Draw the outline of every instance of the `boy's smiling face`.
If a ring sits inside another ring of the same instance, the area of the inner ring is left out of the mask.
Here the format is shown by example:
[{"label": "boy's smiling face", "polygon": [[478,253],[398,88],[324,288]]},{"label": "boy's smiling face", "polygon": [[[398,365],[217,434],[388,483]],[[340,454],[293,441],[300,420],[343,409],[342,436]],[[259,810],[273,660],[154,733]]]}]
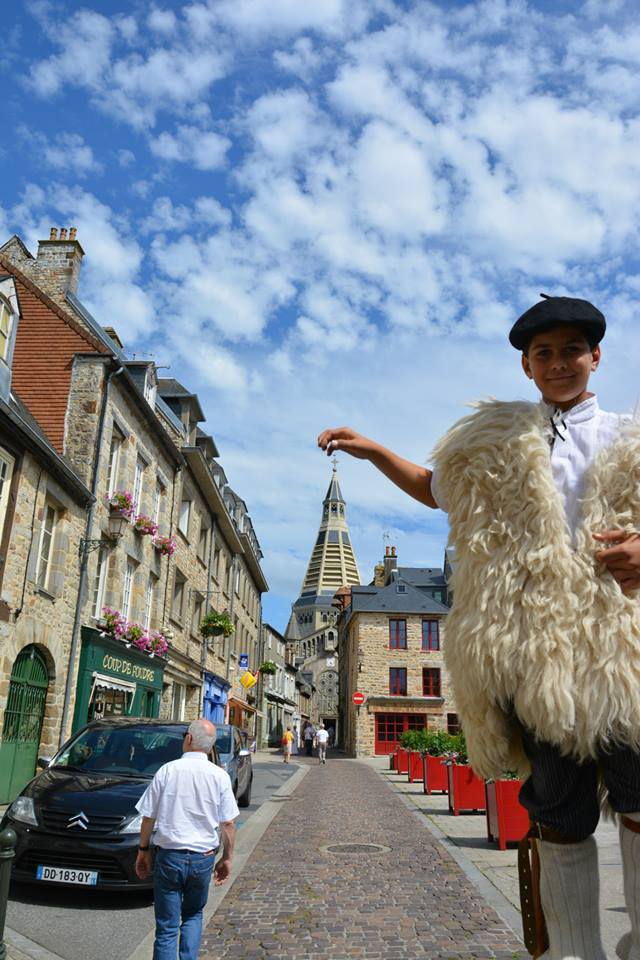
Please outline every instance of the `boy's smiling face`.
[{"label": "boy's smiling face", "polygon": [[591,395],[587,390],[590,374],[597,369],[601,354],[599,345],[592,348],[580,328],[572,325],[564,324],[536,334],[530,342],[527,352],[522,354],[522,366],[527,376],[534,381],[546,402],[566,411]]}]

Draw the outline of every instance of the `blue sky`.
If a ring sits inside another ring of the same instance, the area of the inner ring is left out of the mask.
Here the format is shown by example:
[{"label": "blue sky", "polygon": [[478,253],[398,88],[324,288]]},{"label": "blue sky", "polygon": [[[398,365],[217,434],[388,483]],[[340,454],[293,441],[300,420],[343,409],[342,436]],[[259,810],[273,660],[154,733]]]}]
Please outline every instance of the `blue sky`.
[{"label": "blue sky", "polygon": [[[314,445],[322,427],[347,423],[423,463],[438,436],[479,396],[534,397],[505,338],[513,319],[544,292],[588,297],[604,309],[610,325],[595,386],[608,409],[630,410],[637,404],[640,172],[640,22],[635,4],[617,0],[566,2],[395,3],[390,0],[206,0],[190,2],[35,2],[12,3],[4,29],[1,236],[18,232],[32,250],[52,225],[75,225],[86,254],[79,294],[102,323],[115,325],[130,354],[153,357],[198,392],[230,482],[246,501],[266,557],[265,617],[282,629],[305,571],[331,469]],[[361,574],[368,579],[388,531],[403,564],[440,563],[446,539],[446,518],[406,499],[367,465],[341,457],[339,470]]]}]

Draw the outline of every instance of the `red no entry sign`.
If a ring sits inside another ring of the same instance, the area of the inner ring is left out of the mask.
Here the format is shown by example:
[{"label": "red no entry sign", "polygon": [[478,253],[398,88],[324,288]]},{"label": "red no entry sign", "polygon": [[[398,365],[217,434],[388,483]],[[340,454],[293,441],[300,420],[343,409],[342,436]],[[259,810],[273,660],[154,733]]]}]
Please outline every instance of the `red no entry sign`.
[{"label": "red no entry sign", "polygon": [[353,703],[359,706],[363,704],[365,700],[365,695],[357,691],[353,693],[352,698]]}]

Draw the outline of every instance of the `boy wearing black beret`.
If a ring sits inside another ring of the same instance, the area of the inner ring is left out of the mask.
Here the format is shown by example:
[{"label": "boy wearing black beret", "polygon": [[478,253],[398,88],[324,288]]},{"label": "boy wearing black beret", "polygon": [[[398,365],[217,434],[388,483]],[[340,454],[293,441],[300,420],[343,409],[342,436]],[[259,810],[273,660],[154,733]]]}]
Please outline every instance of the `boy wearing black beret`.
[{"label": "boy wearing black beret", "polygon": [[436,445],[433,470],[419,466],[347,428],[325,430],[317,441],[329,455],[337,449],[371,462],[403,490],[427,506],[447,510],[456,560],[451,584],[455,600],[447,625],[445,656],[473,767],[487,779],[513,768],[527,776],[520,798],[535,826],[541,870],[540,895],[547,931],[544,947],[530,948],[546,960],[605,960],[599,927],[597,851],[593,835],[599,818],[598,788],[605,790],[609,807],[619,815],[625,892],[631,930],[617,945],[620,960],[640,960],[640,603],[640,425],[631,418],[602,411],[587,384],[599,364],[606,323],[603,314],[585,299],[544,296],[513,325],[508,339],[521,353],[522,368],[541,393],[540,403],[487,401],[453,427]]}]

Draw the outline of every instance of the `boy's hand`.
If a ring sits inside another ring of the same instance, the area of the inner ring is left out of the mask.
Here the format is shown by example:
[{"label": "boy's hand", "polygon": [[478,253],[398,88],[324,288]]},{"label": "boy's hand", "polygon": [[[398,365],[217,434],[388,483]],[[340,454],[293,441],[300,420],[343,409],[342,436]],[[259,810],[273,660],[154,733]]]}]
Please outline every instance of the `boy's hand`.
[{"label": "boy's hand", "polygon": [[359,459],[371,459],[371,455],[379,447],[375,442],[359,434],[349,427],[342,427],[324,430],[318,437],[318,445],[329,456],[337,450],[343,451]]},{"label": "boy's hand", "polygon": [[592,534],[595,540],[604,541],[615,544],[607,548],[596,551],[595,558],[604,564],[620,585],[625,594],[640,588],[640,533],[617,530],[610,530]]}]

